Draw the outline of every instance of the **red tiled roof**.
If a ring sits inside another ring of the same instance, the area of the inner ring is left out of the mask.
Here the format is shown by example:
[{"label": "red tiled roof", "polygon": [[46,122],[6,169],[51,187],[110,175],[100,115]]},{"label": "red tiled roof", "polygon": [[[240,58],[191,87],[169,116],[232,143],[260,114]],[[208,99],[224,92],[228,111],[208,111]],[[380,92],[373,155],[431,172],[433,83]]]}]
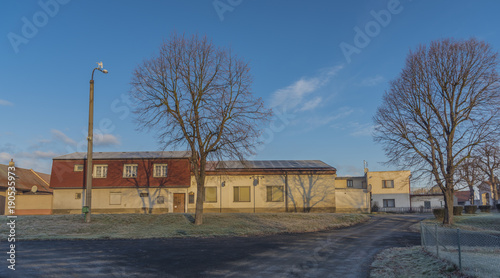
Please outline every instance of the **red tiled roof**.
[{"label": "red tiled roof", "polygon": [[[32,188],[35,184],[37,187],[37,192],[50,193],[53,191],[49,186],[50,182],[50,175],[48,174],[37,172],[31,169],[27,169],[15,167],[15,182],[16,190],[26,192],[30,192]],[[5,189],[8,187],[8,165],[0,164],[0,188]]]}]

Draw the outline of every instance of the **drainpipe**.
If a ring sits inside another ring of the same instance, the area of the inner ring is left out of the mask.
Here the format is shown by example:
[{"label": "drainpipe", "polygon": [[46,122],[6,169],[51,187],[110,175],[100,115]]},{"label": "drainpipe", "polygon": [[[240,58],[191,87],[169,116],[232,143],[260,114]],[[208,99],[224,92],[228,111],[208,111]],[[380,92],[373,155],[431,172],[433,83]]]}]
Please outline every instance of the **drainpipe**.
[{"label": "drainpipe", "polygon": [[285,171],[285,211],[288,212],[288,173],[289,172]]},{"label": "drainpipe", "polygon": [[408,179],[409,179],[409,196],[410,210],[411,212],[412,208],[411,193],[411,174]]}]

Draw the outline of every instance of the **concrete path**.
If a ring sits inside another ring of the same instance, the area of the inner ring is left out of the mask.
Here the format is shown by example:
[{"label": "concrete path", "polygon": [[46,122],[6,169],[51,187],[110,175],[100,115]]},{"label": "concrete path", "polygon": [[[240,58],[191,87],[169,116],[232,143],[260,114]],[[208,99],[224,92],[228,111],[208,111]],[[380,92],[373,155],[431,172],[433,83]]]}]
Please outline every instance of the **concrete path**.
[{"label": "concrete path", "polygon": [[[370,265],[375,255],[385,248],[417,245],[421,242],[419,234],[408,231],[408,227],[422,220],[423,216],[376,215],[368,222],[348,228],[324,232],[256,237],[219,238],[203,239],[123,240],[67,241],[42,241],[20,242],[16,243],[16,271],[9,270],[5,259],[0,268],[0,277],[368,277]],[[1,250],[7,249],[6,241],[1,243]]]}]

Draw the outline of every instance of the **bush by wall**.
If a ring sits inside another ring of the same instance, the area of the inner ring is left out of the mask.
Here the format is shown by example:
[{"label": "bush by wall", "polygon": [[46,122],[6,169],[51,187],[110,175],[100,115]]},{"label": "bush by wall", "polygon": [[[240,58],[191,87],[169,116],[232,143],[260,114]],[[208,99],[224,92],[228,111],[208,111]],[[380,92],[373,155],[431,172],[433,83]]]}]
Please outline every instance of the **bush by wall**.
[{"label": "bush by wall", "polygon": [[491,206],[487,205],[482,205],[480,206],[479,207],[479,208],[481,212],[485,212],[489,213],[491,208]]},{"label": "bush by wall", "polygon": [[457,215],[458,216],[462,215],[462,212],[464,208],[463,206],[454,206],[453,209],[453,215]]},{"label": "bush by wall", "polygon": [[436,219],[440,220],[444,219],[445,211],[445,209],[443,208],[435,208],[437,209],[433,209],[433,213]]},{"label": "bush by wall", "polygon": [[463,208],[465,209],[465,213],[468,214],[475,214],[478,207],[479,206],[471,205],[467,205]]}]

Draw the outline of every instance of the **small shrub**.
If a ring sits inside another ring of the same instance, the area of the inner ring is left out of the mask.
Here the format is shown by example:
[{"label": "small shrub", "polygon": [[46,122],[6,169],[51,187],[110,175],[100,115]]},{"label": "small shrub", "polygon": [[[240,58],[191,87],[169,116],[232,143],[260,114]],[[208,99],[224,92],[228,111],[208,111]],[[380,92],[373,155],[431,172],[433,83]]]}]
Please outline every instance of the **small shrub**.
[{"label": "small shrub", "polygon": [[445,209],[443,208],[435,208],[437,209],[433,209],[433,213],[436,219],[444,219],[445,211]]},{"label": "small shrub", "polygon": [[379,208],[377,202],[374,202],[374,203],[372,207],[372,212],[378,212],[379,210]]},{"label": "small shrub", "polygon": [[480,211],[483,212],[489,213],[491,208],[491,206],[487,205],[483,205],[479,206]]},{"label": "small shrub", "polygon": [[462,215],[462,212],[464,208],[463,206],[454,206],[453,209],[453,215],[459,216]]},{"label": "small shrub", "polygon": [[468,214],[475,214],[478,207],[474,205],[467,205],[463,208],[465,209],[465,213]]}]

